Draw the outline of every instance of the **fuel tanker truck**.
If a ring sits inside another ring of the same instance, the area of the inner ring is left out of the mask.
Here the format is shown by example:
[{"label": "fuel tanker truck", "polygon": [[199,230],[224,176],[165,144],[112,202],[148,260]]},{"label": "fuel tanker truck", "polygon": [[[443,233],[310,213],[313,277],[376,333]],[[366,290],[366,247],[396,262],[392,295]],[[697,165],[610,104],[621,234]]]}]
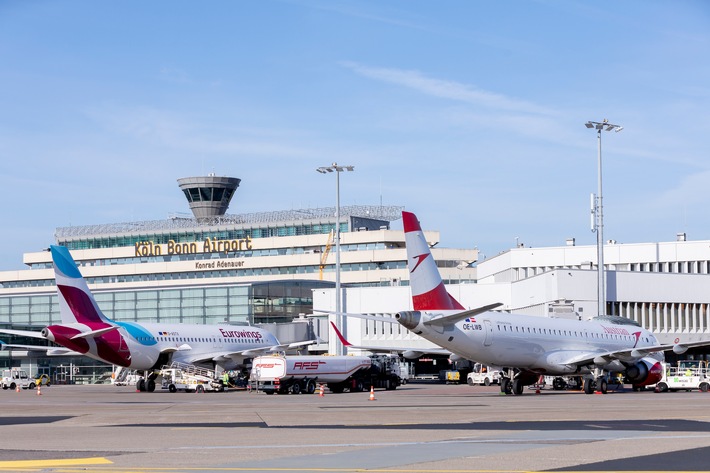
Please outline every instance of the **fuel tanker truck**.
[{"label": "fuel tanker truck", "polygon": [[311,394],[315,392],[318,385],[326,385],[332,393],[341,393],[345,391],[360,392],[374,388],[394,389],[402,383],[400,376],[400,362],[396,355],[378,355],[365,356],[290,356],[276,355],[255,357],[252,363],[250,382],[253,387],[268,394],[304,393]]}]

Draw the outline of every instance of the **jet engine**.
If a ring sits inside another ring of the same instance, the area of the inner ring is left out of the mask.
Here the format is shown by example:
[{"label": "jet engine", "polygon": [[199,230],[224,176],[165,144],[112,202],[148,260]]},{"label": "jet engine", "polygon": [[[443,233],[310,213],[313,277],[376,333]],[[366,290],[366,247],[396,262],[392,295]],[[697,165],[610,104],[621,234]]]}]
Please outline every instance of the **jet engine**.
[{"label": "jet engine", "polygon": [[402,325],[406,328],[413,331],[417,334],[421,334],[421,331],[416,331],[415,328],[418,327],[421,321],[421,311],[403,311],[395,314],[395,319]]},{"label": "jet engine", "polygon": [[649,385],[654,384],[661,380],[662,376],[662,365],[658,360],[650,358],[643,358],[643,359],[634,364],[627,367],[625,375],[628,381],[635,385]]}]

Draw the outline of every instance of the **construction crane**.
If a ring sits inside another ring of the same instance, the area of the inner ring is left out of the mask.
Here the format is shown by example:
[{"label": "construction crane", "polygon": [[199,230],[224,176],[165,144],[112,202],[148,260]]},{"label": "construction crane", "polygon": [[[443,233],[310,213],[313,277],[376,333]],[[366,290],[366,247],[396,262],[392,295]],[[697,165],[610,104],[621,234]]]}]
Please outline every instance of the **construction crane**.
[{"label": "construction crane", "polygon": [[331,230],[328,237],[324,250],[321,255],[320,261],[319,272],[319,279],[322,280],[323,278],[323,271],[326,265],[327,258],[333,242],[334,238],[334,230]]}]

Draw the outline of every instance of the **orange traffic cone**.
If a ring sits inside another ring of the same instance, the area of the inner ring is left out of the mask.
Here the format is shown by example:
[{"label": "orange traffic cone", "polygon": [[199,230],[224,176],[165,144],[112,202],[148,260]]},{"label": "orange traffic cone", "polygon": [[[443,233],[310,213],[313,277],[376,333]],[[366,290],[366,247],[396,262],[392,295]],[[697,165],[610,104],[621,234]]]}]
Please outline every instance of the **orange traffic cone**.
[{"label": "orange traffic cone", "polygon": [[37,386],[37,395],[40,396],[41,394],[41,386],[39,383]]},{"label": "orange traffic cone", "polygon": [[372,401],[376,400],[374,392],[374,386],[371,386],[370,394],[369,399],[371,401]]},{"label": "orange traffic cone", "polygon": [[319,397],[324,397],[324,385],[322,384],[320,384]]},{"label": "orange traffic cone", "polygon": [[16,385],[16,392],[20,393],[18,392],[20,392],[20,386],[18,385]]}]

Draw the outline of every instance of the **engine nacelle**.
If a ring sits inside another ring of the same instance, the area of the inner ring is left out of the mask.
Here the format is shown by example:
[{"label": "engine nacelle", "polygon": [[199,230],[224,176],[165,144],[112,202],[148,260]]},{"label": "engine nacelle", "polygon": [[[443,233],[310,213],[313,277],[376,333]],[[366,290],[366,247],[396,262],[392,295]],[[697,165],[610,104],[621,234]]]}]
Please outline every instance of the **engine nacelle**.
[{"label": "engine nacelle", "polygon": [[395,319],[402,325],[406,328],[413,331],[420,324],[421,318],[421,311],[403,311],[399,312],[395,315]]},{"label": "engine nacelle", "polygon": [[662,377],[662,365],[658,360],[650,358],[644,358],[635,364],[627,367],[625,375],[628,381],[635,385],[649,385],[654,384],[660,381]]}]

